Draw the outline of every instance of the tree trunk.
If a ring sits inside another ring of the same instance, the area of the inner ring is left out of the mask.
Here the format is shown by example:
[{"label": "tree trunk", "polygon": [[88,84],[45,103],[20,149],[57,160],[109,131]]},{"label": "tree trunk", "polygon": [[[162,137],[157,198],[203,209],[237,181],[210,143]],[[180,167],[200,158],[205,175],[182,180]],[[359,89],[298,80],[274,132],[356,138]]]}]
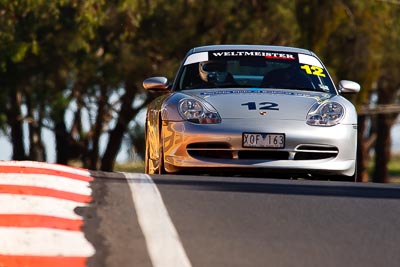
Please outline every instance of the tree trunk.
[{"label": "tree trunk", "polygon": [[375,147],[375,168],[373,178],[373,182],[384,183],[388,182],[389,180],[388,162],[390,161],[391,155],[391,128],[393,124],[392,114],[379,114],[377,117],[377,139]]},{"label": "tree trunk", "polygon": [[122,139],[127,127],[125,123],[119,121],[113,130],[110,132],[109,139],[106,150],[103,156],[101,163],[101,170],[104,171],[109,171],[107,172],[113,171],[116,159],[118,153],[122,143]]},{"label": "tree trunk", "polygon": [[101,165],[100,169],[103,171],[112,171],[114,167],[117,155],[121,146],[124,134],[127,131],[129,122],[139,113],[139,111],[150,103],[152,99],[151,97],[147,97],[145,101],[138,107],[132,109],[132,104],[139,90],[133,85],[129,86],[129,83],[127,83],[126,88],[127,88],[125,93],[121,99],[121,109],[119,113],[118,121],[114,129],[109,133],[109,139],[106,150],[103,156],[101,161]]},{"label": "tree trunk", "polygon": [[357,158],[357,181],[360,182],[368,182],[369,180],[369,176],[367,170],[367,166],[369,158],[369,152],[368,154],[369,148],[367,142],[366,143],[364,139],[364,135],[366,128],[366,116],[361,114],[358,118],[358,125]]},{"label": "tree trunk", "polygon": [[94,127],[92,139],[92,148],[89,152],[89,169],[93,170],[97,170],[98,168],[99,154],[99,143],[100,137],[102,133],[103,124],[105,120],[106,109],[107,99],[107,89],[106,85],[101,85],[99,101],[98,102],[98,110],[96,120]]},{"label": "tree trunk", "polygon": [[30,131],[31,139],[29,153],[29,159],[34,161],[45,162],[46,160],[46,153],[45,148],[40,136],[41,136],[40,132],[41,132],[39,128],[35,126],[33,126]]},{"label": "tree trunk", "polygon": [[[397,116],[396,114],[379,114],[377,117],[377,123],[376,121],[377,129],[377,141],[375,147],[375,168],[374,172],[373,181],[376,182],[384,183],[389,181],[389,177],[388,164],[390,160],[391,156],[391,129],[396,120]],[[392,104],[396,99],[397,86],[396,86],[392,76],[387,76],[383,75],[378,82],[378,104]]]},{"label": "tree trunk", "polygon": [[112,171],[114,167],[117,155],[121,146],[124,133],[126,132],[128,125],[134,116],[134,111],[132,107],[132,104],[136,94],[136,90],[131,89],[127,86],[126,92],[121,99],[121,109],[119,113],[118,121],[114,129],[109,133],[109,139],[106,150],[103,156],[101,163],[101,171]]},{"label": "tree trunk", "polygon": [[[66,126],[63,119],[59,120],[61,121],[55,121],[55,128],[54,133],[55,131],[56,147],[56,161],[58,164],[62,164],[66,165],[67,164],[69,160],[68,151],[68,142]],[[60,117],[63,118],[63,116]]]},{"label": "tree trunk", "polygon": [[40,106],[39,109],[39,117],[37,120],[35,119],[32,104],[31,97],[27,95],[26,98],[26,102],[28,114],[29,136],[29,159],[34,161],[45,162],[46,158],[45,148],[41,136],[41,129],[40,124],[42,116],[41,117],[42,111]]},{"label": "tree trunk", "polygon": [[19,90],[15,89],[16,90],[11,90],[9,95],[10,99],[10,108],[7,113],[8,124],[10,125],[11,131],[11,139],[13,148],[13,152],[12,159],[15,160],[26,160],[27,158],[25,151],[24,144],[23,131],[23,127],[22,122],[23,124],[22,116],[20,108],[21,108],[21,94]]}]

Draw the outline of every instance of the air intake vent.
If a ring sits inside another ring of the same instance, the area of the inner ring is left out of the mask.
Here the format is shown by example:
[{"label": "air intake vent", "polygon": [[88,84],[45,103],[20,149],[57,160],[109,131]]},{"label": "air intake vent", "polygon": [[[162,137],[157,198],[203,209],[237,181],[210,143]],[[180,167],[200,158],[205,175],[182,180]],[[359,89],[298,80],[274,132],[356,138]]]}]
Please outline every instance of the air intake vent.
[{"label": "air intake vent", "polygon": [[333,146],[310,145],[301,145],[296,148],[296,153],[294,159],[295,160],[314,160],[331,158],[335,158],[338,154],[338,148]]},{"label": "air intake vent", "polygon": [[195,158],[210,158],[219,159],[217,158],[224,159],[233,159],[233,153],[231,149],[229,144],[225,143],[192,143],[194,144],[189,144],[187,147],[187,151],[189,155]]},{"label": "air intake vent", "polygon": [[289,154],[288,152],[280,151],[275,151],[255,150],[245,150],[243,151],[239,151],[238,154],[239,159],[258,160],[288,160]]}]

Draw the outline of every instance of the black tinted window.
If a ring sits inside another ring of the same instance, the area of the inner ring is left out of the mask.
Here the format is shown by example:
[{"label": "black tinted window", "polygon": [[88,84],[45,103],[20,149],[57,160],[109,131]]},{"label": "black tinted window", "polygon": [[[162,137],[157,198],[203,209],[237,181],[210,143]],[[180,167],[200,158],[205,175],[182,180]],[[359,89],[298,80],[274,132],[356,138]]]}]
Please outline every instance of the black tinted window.
[{"label": "black tinted window", "polygon": [[[226,88],[230,87],[241,88],[266,88],[289,89],[296,89],[328,92],[335,93],[335,89],[327,72],[316,58],[306,55],[300,56],[296,54],[275,53],[275,57],[259,56],[244,56],[243,53],[238,56],[237,54],[228,54],[228,56],[214,57],[209,56],[208,60],[184,64],[181,75],[178,79],[178,90],[210,88]],[[225,55],[213,53],[216,55]]]}]

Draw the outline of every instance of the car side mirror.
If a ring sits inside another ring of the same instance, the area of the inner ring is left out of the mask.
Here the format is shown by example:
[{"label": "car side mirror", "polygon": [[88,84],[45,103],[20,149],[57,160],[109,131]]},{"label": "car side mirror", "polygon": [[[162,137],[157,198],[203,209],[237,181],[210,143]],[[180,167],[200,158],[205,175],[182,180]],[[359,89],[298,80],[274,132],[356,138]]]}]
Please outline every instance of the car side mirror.
[{"label": "car side mirror", "polygon": [[159,92],[164,91],[169,91],[171,87],[171,86],[167,78],[165,77],[150,77],[152,78],[148,78],[143,81],[143,86],[146,90]]},{"label": "car side mirror", "polygon": [[346,80],[341,80],[339,83],[339,87],[338,89],[340,94],[351,94],[358,93],[360,90],[360,84],[357,83],[352,81]]}]

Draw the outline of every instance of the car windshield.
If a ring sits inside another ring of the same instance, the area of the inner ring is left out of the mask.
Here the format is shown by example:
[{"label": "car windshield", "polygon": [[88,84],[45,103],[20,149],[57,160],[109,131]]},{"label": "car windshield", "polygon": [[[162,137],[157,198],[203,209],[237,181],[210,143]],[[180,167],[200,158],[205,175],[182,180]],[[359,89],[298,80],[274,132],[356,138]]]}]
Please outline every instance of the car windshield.
[{"label": "car windshield", "polygon": [[319,60],[315,57],[309,55],[283,52],[249,51],[214,51],[208,52],[196,53],[188,56],[182,67],[177,82],[177,90],[216,88],[263,88],[286,89],[318,91],[325,92],[336,93],[334,86],[329,75]]}]

